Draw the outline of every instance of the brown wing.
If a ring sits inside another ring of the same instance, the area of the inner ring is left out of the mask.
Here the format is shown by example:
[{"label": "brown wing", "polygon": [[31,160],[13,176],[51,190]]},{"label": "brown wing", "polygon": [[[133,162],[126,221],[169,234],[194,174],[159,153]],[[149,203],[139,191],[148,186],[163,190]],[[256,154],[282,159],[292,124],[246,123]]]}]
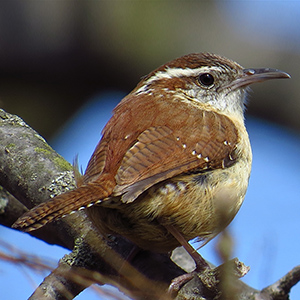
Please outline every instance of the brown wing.
[{"label": "brown wing", "polygon": [[198,110],[196,121],[192,124],[186,124],[182,127],[177,126],[172,130],[171,124],[160,126],[150,127],[140,134],[136,142],[126,153],[118,170],[115,178],[117,184],[114,190],[114,195],[122,195],[122,201],[126,203],[134,201],[141,193],[151,186],[166,179],[194,169],[203,170],[217,168],[224,168],[229,160],[234,159],[231,155],[235,148],[238,138],[236,129],[233,123],[226,117],[220,114]]}]

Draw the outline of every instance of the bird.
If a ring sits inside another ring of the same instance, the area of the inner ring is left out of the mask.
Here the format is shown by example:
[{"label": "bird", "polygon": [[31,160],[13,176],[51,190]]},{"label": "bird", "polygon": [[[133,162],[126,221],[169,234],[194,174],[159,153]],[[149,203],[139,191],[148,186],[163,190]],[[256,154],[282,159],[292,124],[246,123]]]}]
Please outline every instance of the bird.
[{"label": "bird", "polygon": [[249,85],[273,79],[290,78],[289,74],[278,69],[264,68],[244,68],[234,61],[219,55],[205,52],[188,54],[173,60],[159,67],[143,78],[137,85],[115,108],[112,116],[102,131],[102,137],[91,156],[86,170],[76,188],[47,201],[28,211],[15,222],[13,227],[29,232],[84,208],[95,227],[105,236],[109,234],[121,235],[143,249],[161,253],[169,252],[182,244],[196,261],[197,257],[188,242],[195,238],[204,245],[224,229],[232,220],[239,210],[244,200],[251,171],[252,157],[251,147],[244,120],[245,109]]}]

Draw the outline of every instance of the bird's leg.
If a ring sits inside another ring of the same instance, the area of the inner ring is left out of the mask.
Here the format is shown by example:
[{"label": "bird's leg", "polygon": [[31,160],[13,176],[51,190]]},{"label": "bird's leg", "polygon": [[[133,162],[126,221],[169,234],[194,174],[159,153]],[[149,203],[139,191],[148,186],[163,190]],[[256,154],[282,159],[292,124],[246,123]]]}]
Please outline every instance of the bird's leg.
[{"label": "bird's leg", "polygon": [[200,254],[190,245],[179,231],[171,225],[165,225],[166,229],[171,233],[184,248],[189,254],[193,259],[195,261],[196,267],[194,271],[193,272],[184,274],[173,279],[168,289],[168,293],[172,295],[178,292],[181,287],[186,283],[192,279],[196,271],[197,272],[201,272],[210,267]]},{"label": "bird's leg", "polygon": [[210,267],[209,266],[208,264],[198,252],[190,245],[178,230],[171,225],[165,225],[166,228],[176,239],[184,248],[189,254],[193,259],[195,261],[196,267],[195,271],[200,272]]}]

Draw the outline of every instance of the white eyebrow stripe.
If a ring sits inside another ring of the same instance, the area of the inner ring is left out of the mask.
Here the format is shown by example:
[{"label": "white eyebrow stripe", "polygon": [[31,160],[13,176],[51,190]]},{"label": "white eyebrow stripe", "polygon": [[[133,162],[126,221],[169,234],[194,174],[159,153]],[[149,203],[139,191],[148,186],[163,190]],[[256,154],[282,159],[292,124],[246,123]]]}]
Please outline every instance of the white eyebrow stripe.
[{"label": "white eyebrow stripe", "polygon": [[217,70],[220,68],[213,66],[209,67],[205,66],[197,68],[192,69],[190,68],[168,68],[164,71],[159,71],[149,78],[146,82],[148,84],[154,81],[161,79],[171,79],[177,77],[184,77],[197,76],[201,73],[209,72],[209,71],[213,70]]}]

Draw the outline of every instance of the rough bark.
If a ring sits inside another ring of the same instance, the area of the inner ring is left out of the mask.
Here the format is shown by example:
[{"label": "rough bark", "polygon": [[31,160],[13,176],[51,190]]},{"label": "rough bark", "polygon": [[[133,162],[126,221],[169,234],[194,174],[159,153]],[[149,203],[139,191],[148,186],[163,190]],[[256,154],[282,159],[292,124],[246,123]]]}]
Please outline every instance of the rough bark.
[{"label": "rough bark", "polygon": [[[200,274],[194,273],[192,279],[181,288],[177,294],[165,294],[173,278],[185,274],[184,270],[174,263],[169,256],[145,251],[137,251],[134,245],[121,237],[111,236],[104,239],[92,226],[84,211],[80,211],[31,233],[33,235],[51,244],[58,244],[73,251],[61,259],[57,268],[48,276],[44,280],[29,299],[72,299],[84,289],[93,283],[114,285],[133,299],[197,299],[272,299],[276,300],[287,299],[291,288],[300,280],[299,266],[295,268],[277,282],[261,291],[256,290],[248,286],[239,280],[248,270],[238,260],[234,260]],[[58,194],[75,187],[75,182],[71,165],[60,156],[32,129],[20,118],[0,110],[0,224],[9,227],[28,209]],[[176,261],[187,270],[188,260],[185,253],[177,256]],[[130,264],[126,261],[130,256]]]}]

